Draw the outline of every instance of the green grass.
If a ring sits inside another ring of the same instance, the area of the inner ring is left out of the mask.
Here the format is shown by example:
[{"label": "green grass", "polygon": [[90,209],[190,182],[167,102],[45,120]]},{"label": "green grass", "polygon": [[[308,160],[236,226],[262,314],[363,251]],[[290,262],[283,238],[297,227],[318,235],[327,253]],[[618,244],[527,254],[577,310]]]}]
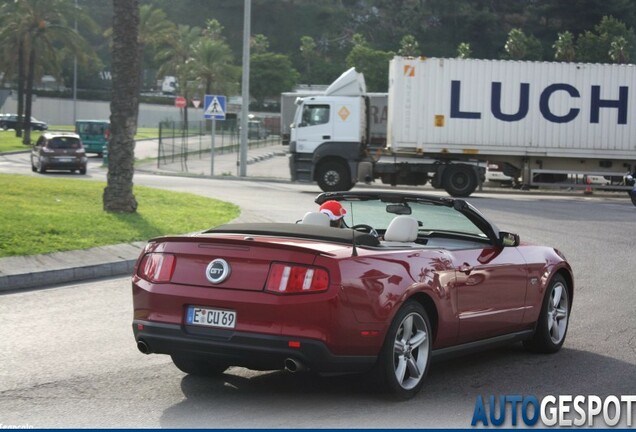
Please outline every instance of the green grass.
[{"label": "green grass", "polygon": [[[0,129],[0,153],[19,150],[29,150],[30,146],[22,144],[22,138],[16,138],[14,130],[10,130],[4,131]],[[136,140],[140,140],[158,138],[159,133],[157,128],[138,128],[135,138]],[[74,127],[71,125],[49,125],[49,131],[74,131]],[[31,141],[34,142],[38,139],[42,132],[38,131],[32,131],[31,136]]]},{"label": "green grass", "polygon": [[102,197],[105,183],[100,182],[8,175],[0,175],[0,257],[37,254],[82,249],[98,246],[147,240],[160,235],[180,234],[203,230],[229,221],[237,217],[240,212],[238,207],[232,204],[187,193],[176,193],[139,186],[134,186],[134,193],[139,205],[136,214],[111,214],[102,210],[103,204]]}]

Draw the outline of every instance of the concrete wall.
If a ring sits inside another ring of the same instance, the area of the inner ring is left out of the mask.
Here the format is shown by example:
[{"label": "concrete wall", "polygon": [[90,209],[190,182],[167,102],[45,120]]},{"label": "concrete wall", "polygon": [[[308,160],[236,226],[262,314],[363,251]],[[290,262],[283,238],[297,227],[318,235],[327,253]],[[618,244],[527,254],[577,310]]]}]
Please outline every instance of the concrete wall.
[{"label": "concrete wall", "polygon": [[[73,125],[73,100],[38,97],[33,100],[33,117],[46,122],[50,125]],[[139,109],[138,127],[158,127],[159,122],[166,120],[181,121],[181,110],[173,106],[146,104],[141,103]],[[77,100],[77,119],[110,119],[110,102]],[[15,113],[17,109],[17,99],[13,93],[6,100],[0,109],[0,113]],[[188,110],[189,121],[203,120],[203,108],[196,109],[191,106]]]}]

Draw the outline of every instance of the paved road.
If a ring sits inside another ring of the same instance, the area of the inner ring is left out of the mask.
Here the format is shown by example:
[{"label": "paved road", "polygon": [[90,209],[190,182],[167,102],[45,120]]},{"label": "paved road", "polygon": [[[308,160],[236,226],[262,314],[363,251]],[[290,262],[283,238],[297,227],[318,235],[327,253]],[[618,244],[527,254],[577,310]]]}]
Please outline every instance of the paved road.
[{"label": "paved road", "polygon": [[[483,197],[473,200],[502,226],[519,231],[525,239],[558,245],[571,260],[578,278],[572,322],[565,349],[555,356],[531,356],[516,346],[433,365],[425,390],[413,400],[402,404],[389,403],[374,395],[369,387],[357,377],[319,378],[233,369],[221,380],[201,380],[183,375],[162,356],[143,356],[136,352],[130,328],[131,312],[129,280],[122,278],[0,296],[0,314],[3,318],[0,336],[4,348],[0,354],[0,423],[53,427],[421,427],[468,426],[477,395],[513,393],[522,394],[634,394],[636,371],[636,320],[632,309],[636,299],[631,272],[634,260],[628,253],[636,226],[632,205],[575,199],[509,199]],[[242,217],[276,213],[265,196],[289,211],[310,202],[315,192],[286,185],[228,181],[222,192],[245,204],[253,198],[255,207],[246,211]],[[195,188],[187,186],[196,193],[221,189],[219,182],[198,180]],[[174,189],[185,188],[177,178]]]},{"label": "paved road", "polygon": [[[554,245],[563,251],[575,269],[576,283],[572,321],[563,351],[553,356],[530,355],[518,345],[433,364],[424,391],[408,403],[390,403],[378,395],[358,376],[321,378],[233,368],[220,380],[195,379],[179,372],[165,356],[142,356],[136,350],[130,326],[132,315],[129,279],[121,278],[60,286],[36,291],[0,295],[0,422],[4,425],[30,425],[36,427],[340,427],[469,427],[477,395],[532,394],[539,396],[565,394],[636,394],[636,329],[633,240],[636,234],[636,211],[625,198],[510,194],[477,194],[470,199],[504,230],[517,231],[523,240]],[[262,181],[169,177],[137,172],[134,183],[196,193],[234,202],[242,206],[241,220],[295,220],[313,205],[313,199],[319,191],[316,186]],[[0,171],[21,171],[9,162],[0,159]],[[96,168],[90,176],[103,179],[103,174]]]}]

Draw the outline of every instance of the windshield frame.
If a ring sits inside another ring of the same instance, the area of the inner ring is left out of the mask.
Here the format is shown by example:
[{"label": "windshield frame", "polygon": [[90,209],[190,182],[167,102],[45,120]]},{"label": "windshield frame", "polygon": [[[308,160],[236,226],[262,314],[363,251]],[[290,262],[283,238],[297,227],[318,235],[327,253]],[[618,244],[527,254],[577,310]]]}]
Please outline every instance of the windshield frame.
[{"label": "windshield frame", "polygon": [[[329,200],[334,200],[339,201],[346,209],[352,208],[353,204],[348,205],[347,203],[353,203],[363,201],[378,201],[384,204],[424,204],[444,207],[452,209],[462,215],[476,227],[478,231],[484,234],[486,239],[495,245],[499,244],[499,230],[496,225],[487,219],[482,213],[469,203],[461,199],[422,194],[395,192],[375,192],[359,191],[353,192],[349,191],[347,192],[326,192],[321,194],[316,197],[315,202],[319,205]],[[463,235],[475,238],[479,237],[475,232],[465,231],[448,231],[448,234],[455,235]],[[348,221],[353,224],[364,223],[362,219],[354,214]],[[426,227],[422,226],[423,232],[426,232]]]}]

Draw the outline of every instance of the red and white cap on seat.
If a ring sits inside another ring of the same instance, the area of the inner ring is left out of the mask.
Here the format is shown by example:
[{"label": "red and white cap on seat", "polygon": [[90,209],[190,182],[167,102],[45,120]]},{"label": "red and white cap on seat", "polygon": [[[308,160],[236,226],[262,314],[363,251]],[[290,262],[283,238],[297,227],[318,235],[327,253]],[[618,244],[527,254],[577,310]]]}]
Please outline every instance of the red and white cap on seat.
[{"label": "red and white cap on seat", "polygon": [[337,201],[333,200],[330,200],[325,202],[320,206],[319,211],[326,214],[332,221],[336,221],[340,219],[345,216],[347,212],[341,204]]}]

